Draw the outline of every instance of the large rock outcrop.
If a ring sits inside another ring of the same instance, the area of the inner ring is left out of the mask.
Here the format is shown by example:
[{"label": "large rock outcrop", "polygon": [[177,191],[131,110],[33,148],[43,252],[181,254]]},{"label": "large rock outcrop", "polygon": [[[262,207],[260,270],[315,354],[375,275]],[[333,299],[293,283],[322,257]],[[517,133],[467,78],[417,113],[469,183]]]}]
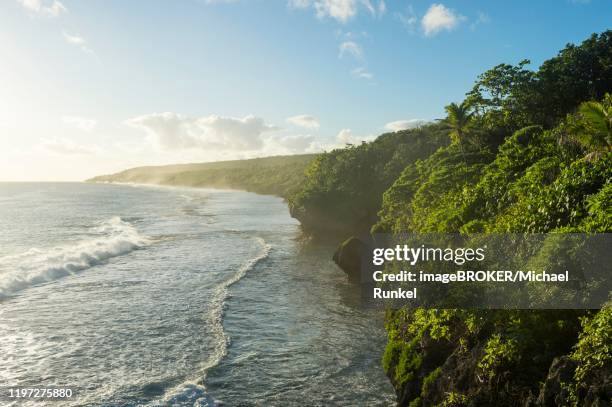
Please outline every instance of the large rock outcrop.
[{"label": "large rock outcrop", "polygon": [[359,281],[361,277],[362,256],[367,246],[359,239],[355,237],[351,237],[342,243],[341,243],[334,254],[333,257],[334,262],[348,275],[351,280],[355,281]]}]

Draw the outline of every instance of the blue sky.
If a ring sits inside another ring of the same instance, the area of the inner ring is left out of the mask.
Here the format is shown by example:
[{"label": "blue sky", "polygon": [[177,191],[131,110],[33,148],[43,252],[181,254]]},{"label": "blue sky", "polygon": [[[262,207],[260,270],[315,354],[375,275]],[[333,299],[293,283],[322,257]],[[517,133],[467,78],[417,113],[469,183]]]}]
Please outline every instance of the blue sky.
[{"label": "blue sky", "polygon": [[0,180],[75,180],[136,165],[216,160],[324,150],[441,117],[444,105],[462,99],[478,74],[501,62],[514,63],[528,57],[535,67],[570,42],[578,43],[593,33],[610,28],[610,1],[463,1],[321,0],[179,0],[175,1],[63,0],[4,0],[0,5],[0,85],[0,148],[6,156],[0,163]]}]

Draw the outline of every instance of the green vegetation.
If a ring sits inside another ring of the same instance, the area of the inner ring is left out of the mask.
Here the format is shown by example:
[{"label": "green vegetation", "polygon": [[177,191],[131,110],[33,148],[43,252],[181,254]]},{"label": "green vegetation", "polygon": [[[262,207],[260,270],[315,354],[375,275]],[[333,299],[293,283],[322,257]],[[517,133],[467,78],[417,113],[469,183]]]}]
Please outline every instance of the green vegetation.
[{"label": "green vegetation", "polygon": [[440,407],[455,407],[466,406],[468,402],[468,398],[464,395],[459,393],[453,392],[449,392],[443,402],[438,405]]},{"label": "green vegetation", "polygon": [[500,334],[493,334],[488,340],[484,348],[484,355],[478,364],[478,367],[486,376],[490,380],[496,376],[498,372],[502,372],[509,366],[516,362],[519,357],[517,342],[513,338],[506,339],[502,339]]},{"label": "green vegetation", "polygon": [[[463,101],[446,106],[447,118],[417,129],[380,136],[376,141],[320,155],[309,167],[303,187],[289,199],[293,212],[312,234],[325,234],[334,229],[348,235],[366,231],[395,233],[552,232],[612,232],[612,95],[612,31],[607,31],[576,45],[569,45],[534,71],[525,60],[516,65],[501,64],[479,76]],[[610,403],[612,324],[609,308],[601,311],[559,310],[534,311],[440,310],[399,310],[387,312],[388,343],[383,358],[383,366],[396,389],[400,405],[602,405]],[[563,250],[552,241],[533,260],[543,262],[555,260]],[[556,375],[555,369],[569,369],[569,378]]]},{"label": "green vegetation", "polygon": [[570,390],[570,399],[576,404],[584,398],[584,393],[588,391],[588,387],[586,384],[599,380],[598,375],[607,374],[612,370],[612,308],[606,307],[592,317],[584,317],[582,320],[582,332],[571,356],[572,359],[578,362],[578,366],[575,371],[573,381],[569,384]]},{"label": "green vegetation", "polygon": [[290,208],[293,216],[300,220],[305,231],[314,235],[338,234],[342,235],[366,233],[377,218],[377,213],[381,207],[383,193],[395,180],[408,164],[428,156],[440,147],[448,144],[447,131],[443,125],[435,124],[416,129],[384,134],[372,142],[320,154],[307,169],[306,179],[299,191],[289,198]]},{"label": "green vegetation", "polygon": [[573,128],[577,141],[582,144],[585,148],[592,151],[587,158],[597,158],[612,149],[612,96],[607,94],[601,103],[594,101],[583,102],[578,109],[579,120],[572,121]]},{"label": "green vegetation", "polygon": [[[612,95],[612,30],[591,36],[580,45],[569,45],[534,71],[526,60],[516,65],[501,64],[480,75],[464,100],[446,106],[447,118],[415,129],[380,135],[375,141],[321,154],[175,166],[137,168],[110,176],[98,177],[92,181],[136,182],[194,186],[227,187],[280,195],[287,198],[292,215],[300,220],[305,231],[314,236],[340,235],[344,238],[369,231],[390,233],[571,232],[612,232]],[[601,311],[563,310],[388,310],[385,322],[389,340],[381,362],[396,390],[400,405],[484,406],[545,405],[607,405],[611,403],[612,317],[609,307]],[[533,260],[545,264],[564,251],[553,240]]]},{"label": "green vegetation", "polygon": [[469,132],[475,112],[471,110],[471,106],[467,100],[458,105],[454,102],[444,108],[448,115],[444,122],[448,127],[451,130],[449,134],[453,143],[461,145],[470,140],[467,136]]},{"label": "green vegetation", "polygon": [[304,171],[316,155],[302,155],[280,156],[251,159],[194,164],[140,167],[126,170],[115,174],[100,176],[87,180],[91,182],[150,183],[163,185],[201,187],[212,187],[236,189],[240,189],[263,194],[273,194],[286,198],[299,188],[304,179]]}]

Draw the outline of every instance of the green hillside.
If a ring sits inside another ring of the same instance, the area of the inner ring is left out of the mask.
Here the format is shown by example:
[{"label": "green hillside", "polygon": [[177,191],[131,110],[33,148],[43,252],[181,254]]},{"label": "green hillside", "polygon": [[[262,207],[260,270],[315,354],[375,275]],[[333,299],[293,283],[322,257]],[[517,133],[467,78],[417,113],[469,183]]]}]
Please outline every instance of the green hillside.
[{"label": "green hillside", "polygon": [[[402,233],[525,233],[612,233],[612,31],[607,31],[576,45],[569,45],[535,70],[528,69],[528,60],[515,65],[501,64],[480,75],[464,100],[446,106],[447,118],[419,129],[381,136],[375,142],[322,154],[309,166],[303,187],[289,200],[293,213],[308,225],[310,233],[328,235],[330,225],[348,236],[372,228],[373,232]],[[612,312],[609,307],[602,310],[472,310],[446,309],[388,310],[387,319],[388,342],[382,365],[395,388],[400,406],[608,406],[612,401]],[[339,260],[354,246],[352,238],[336,252]],[[544,253],[544,261],[555,262],[563,252]],[[333,219],[317,223],[311,219]]]},{"label": "green hillside", "polygon": [[307,154],[303,155],[277,156],[252,159],[190,164],[139,167],[130,169],[114,174],[98,176],[86,181],[91,182],[145,183],[174,186],[207,187],[238,189],[264,194],[272,194],[284,197],[291,195],[303,182],[305,169],[316,156]]},{"label": "green hillside", "polygon": [[[288,200],[291,214],[300,220],[305,232],[316,237],[359,235],[368,231],[394,233],[509,233],[612,233],[612,31],[593,35],[578,46],[570,44],[534,71],[525,60],[516,65],[500,64],[479,76],[463,101],[447,105],[445,119],[416,129],[384,134],[372,142],[315,155],[288,156],[216,163],[137,168],[90,180],[204,187],[225,187],[283,196]],[[397,393],[399,406],[538,406],[561,405],[590,406],[610,405],[612,401],[612,313],[609,307],[602,310],[468,310],[448,309],[388,310],[386,321],[388,341],[382,364]],[[550,252],[544,261],[554,260],[559,253]]]}]

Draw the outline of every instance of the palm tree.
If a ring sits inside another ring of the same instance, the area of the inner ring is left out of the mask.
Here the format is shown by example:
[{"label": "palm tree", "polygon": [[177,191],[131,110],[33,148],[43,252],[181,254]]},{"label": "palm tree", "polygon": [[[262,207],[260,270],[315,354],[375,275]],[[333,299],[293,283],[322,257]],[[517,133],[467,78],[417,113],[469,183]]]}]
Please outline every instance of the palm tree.
[{"label": "palm tree", "polygon": [[454,102],[445,107],[447,113],[447,117],[444,121],[450,130],[451,129],[450,135],[452,142],[461,144],[466,141],[468,129],[475,113],[472,109],[472,106],[466,101],[464,101],[459,105]]},{"label": "palm tree", "polygon": [[578,109],[579,119],[576,126],[577,140],[583,146],[591,151],[586,158],[596,158],[604,152],[612,150],[612,96],[608,92],[601,102],[589,101],[581,104]]}]

